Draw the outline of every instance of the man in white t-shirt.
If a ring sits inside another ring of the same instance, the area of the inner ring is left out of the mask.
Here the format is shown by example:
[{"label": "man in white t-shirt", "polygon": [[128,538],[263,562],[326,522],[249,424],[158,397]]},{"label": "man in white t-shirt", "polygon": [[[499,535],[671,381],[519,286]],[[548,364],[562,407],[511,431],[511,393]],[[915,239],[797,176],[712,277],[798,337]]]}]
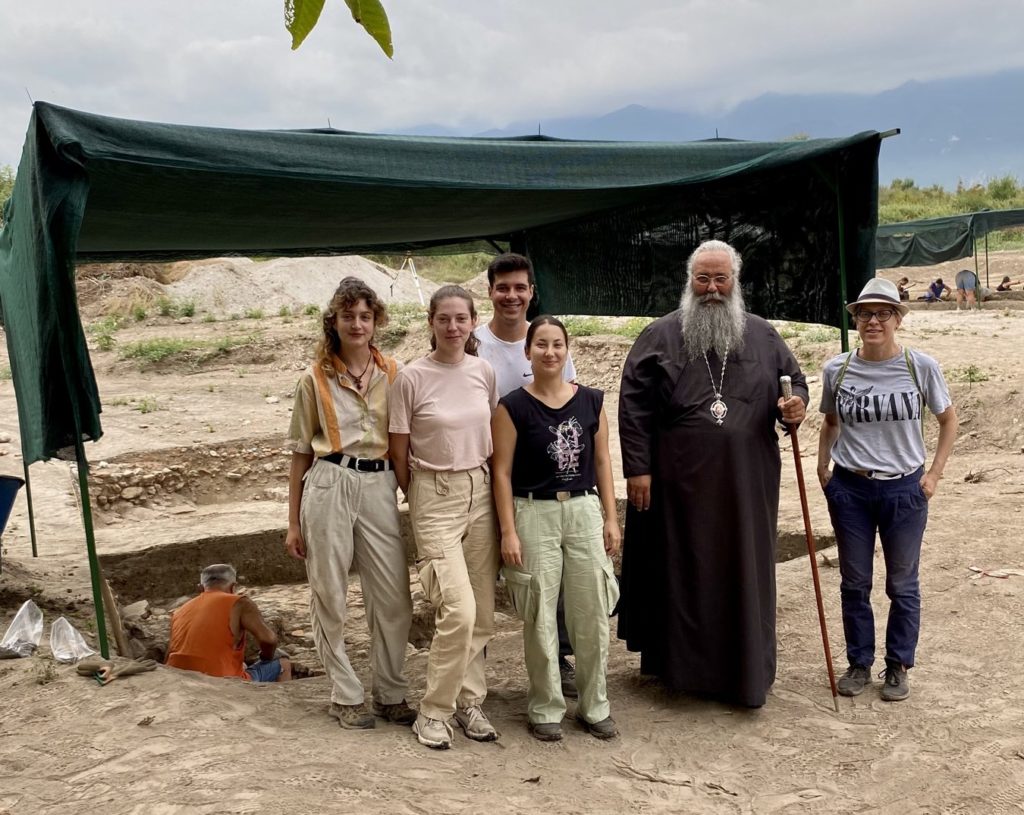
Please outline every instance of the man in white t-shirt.
[{"label": "man in white t-shirt", "polygon": [[[528,328],[527,311],[535,293],[535,280],[531,262],[524,256],[513,253],[505,253],[495,258],[488,268],[488,293],[494,308],[494,315],[488,323],[477,328],[474,333],[480,342],[479,356],[489,362],[495,370],[499,397],[533,381],[531,366],[525,354],[525,340]],[[574,381],[576,373],[570,353],[565,365],[564,378],[568,381]]]},{"label": "man in white t-shirt", "polygon": [[[532,264],[527,257],[514,253],[505,253],[495,258],[488,267],[488,293],[494,308],[494,316],[487,324],[479,326],[474,332],[479,342],[478,355],[491,364],[495,371],[499,398],[533,381],[531,365],[525,354],[525,341],[528,328],[527,312],[535,293],[535,279]],[[566,657],[573,654],[565,624],[561,595],[558,610],[559,651],[563,693],[567,696],[576,697],[574,669]],[[571,355],[567,358],[563,375],[566,381],[575,381],[576,372]]]}]

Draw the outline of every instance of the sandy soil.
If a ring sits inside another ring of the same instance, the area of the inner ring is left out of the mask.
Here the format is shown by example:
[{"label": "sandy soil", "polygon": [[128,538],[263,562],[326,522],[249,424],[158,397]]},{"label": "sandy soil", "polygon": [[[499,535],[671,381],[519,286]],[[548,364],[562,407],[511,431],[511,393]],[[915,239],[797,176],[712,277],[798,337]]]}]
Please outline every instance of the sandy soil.
[{"label": "sandy soil", "polygon": [[[490,693],[486,708],[503,735],[496,744],[475,744],[457,735],[455,749],[440,754],[418,746],[407,729],[386,725],[365,733],[342,732],[326,714],[329,690],[322,675],[280,686],[247,685],[163,669],[101,687],[50,661],[46,642],[36,657],[0,662],[0,813],[146,813],[469,812],[948,813],[1024,812],[1024,674],[1019,667],[1024,648],[1024,576],[984,576],[969,569],[1024,568],[1020,545],[1024,439],[1019,362],[1024,332],[1024,313],[992,304],[979,314],[931,309],[911,312],[901,331],[906,342],[937,357],[947,371],[963,430],[933,506],[922,561],[923,629],[910,700],[884,704],[874,689],[832,710],[806,556],[778,566],[779,677],[764,709],[751,711],[668,693],[638,677],[638,659],[613,640],[608,687],[622,738],[601,744],[570,723],[560,744],[539,744],[525,732],[525,680],[519,624],[502,613],[488,662]],[[255,450],[285,431],[295,377],[315,336],[313,319],[183,323],[161,318],[120,330],[113,351],[93,351],[104,404],[105,438],[87,448],[96,471],[149,457],[210,469],[210,450]],[[20,497],[3,540],[0,632],[26,597],[35,597],[50,623],[61,613],[91,635],[88,568],[69,464],[53,461],[31,467],[40,557],[31,558],[25,500]],[[217,534],[284,529],[283,474],[272,469],[251,482],[210,476],[194,489],[139,506],[116,506],[96,513],[100,553],[155,551],[183,540],[211,541]],[[213,339],[238,332],[252,334],[252,342],[209,360],[144,367],[116,356],[122,344],[146,338],[183,336]],[[304,585],[253,586],[251,594],[287,633],[287,645],[307,661]],[[612,337],[583,339],[573,347],[581,380],[613,389],[628,342]],[[789,340],[812,380],[812,400],[818,396],[820,363],[839,348],[823,331],[793,330]],[[15,404],[10,381],[0,382],[1,473],[21,474]],[[819,558],[836,671],[845,668],[834,549]],[[784,442],[780,532],[803,533],[791,448]],[[361,597],[355,584],[350,646],[357,669],[369,685]],[[800,434],[804,472],[813,481],[818,419],[813,413]],[[415,702],[423,686],[426,650],[410,644],[408,666]],[[815,533],[830,533],[824,499],[812,482],[809,499]],[[425,349],[425,332],[414,329],[395,350],[409,359]],[[150,597],[152,623],[180,592]],[[885,609],[883,587],[878,585],[875,609]],[[142,400],[152,400],[156,411],[141,413]],[[876,620],[881,642],[885,613]]]}]

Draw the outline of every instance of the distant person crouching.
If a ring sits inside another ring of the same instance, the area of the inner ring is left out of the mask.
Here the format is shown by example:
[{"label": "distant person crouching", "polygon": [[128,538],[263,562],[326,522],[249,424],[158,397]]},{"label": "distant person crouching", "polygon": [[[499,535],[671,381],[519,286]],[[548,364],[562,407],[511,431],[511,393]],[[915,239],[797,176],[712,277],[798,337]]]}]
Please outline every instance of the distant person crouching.
[{"label": "distant person crouching", "polygon": [[946,293],[952,293],[952,289],[944,283],[943,278],[937,278],[934,282],[930,284],[927,291],[917,299],[929,302],[935,302],[944,299]]},{"label": "distant person crouching", "polygon": [[[173,612],[171,619],[170,640],[166,662],[171,667],[198,672],[217,677],[235,677],[256,682],[280,682],[292,679],[291,661],[284,657],[276,658],[277,636],[266,624],[256,604],[250,598],[234,593],[237,582],[236,570],[229,564],[214,564],[202,569],[200,585],[202,593]],[[260,659],[247,667],[244,662],[245,643],[247,632],[259,642]]]}]

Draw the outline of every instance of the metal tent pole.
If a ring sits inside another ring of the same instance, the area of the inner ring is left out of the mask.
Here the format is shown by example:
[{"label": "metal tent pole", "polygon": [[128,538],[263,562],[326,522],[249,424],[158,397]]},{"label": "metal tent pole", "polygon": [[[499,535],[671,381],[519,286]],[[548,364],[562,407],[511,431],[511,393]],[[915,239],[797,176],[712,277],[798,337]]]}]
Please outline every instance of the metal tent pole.
[{"label": "metal tent pole", "polygon": [[109,656],[101,583],[102,579],[96,550],[88,482],[88,465],[81,439],[81,434],[76,432],[75,446],[82,513],[85,532],[96,621],[98,643],[102,657],[107,660]]},{"label": "metal tent pole", "polygon": [[34,512],[32,498],[28,463],[23,459],[23,467],[30,528],[31,548],[33,558],[38,557],[36,530],[34,520]]}]

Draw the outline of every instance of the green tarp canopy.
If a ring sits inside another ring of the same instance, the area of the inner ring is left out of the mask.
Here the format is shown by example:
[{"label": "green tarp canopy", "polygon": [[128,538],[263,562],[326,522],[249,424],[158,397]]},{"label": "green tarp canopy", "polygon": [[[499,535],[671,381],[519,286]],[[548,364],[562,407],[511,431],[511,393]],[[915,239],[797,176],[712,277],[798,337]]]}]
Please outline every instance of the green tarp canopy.
[{"label": "green tarp canopy", "polygon": [[989,210],[943,217],[880,225],[877,230],[875,255],[877,269],[907,266],[928,266],[971,256],[975,253],[975,242],[990,232],[1024,225],[1024,209]]},{"label": "green tarp canopy", "polygon": [[0,291],[26,463],[41,460],[101,435],[99,396],[76,303],[74,266],[81,261],[167,260],[228,255],[296,255],[420,251],[483,240],[506,242],[534,258],[542,307],[555,313],[657,315],[676,307],[685,257],[701,239],[729,239],[744,255],[743,288],[750,310],[765,316],[842,325],[842,306],[873,276],[880,133],[867,132],[849,138],[762,143],[721,140],[693,143],[567,142],[540,137],[501,139],[381,136],[333,131],[245,131],[149,123],[111,118],[36,103],[12,195],[4,210],[6,225],[0,233]]}]

